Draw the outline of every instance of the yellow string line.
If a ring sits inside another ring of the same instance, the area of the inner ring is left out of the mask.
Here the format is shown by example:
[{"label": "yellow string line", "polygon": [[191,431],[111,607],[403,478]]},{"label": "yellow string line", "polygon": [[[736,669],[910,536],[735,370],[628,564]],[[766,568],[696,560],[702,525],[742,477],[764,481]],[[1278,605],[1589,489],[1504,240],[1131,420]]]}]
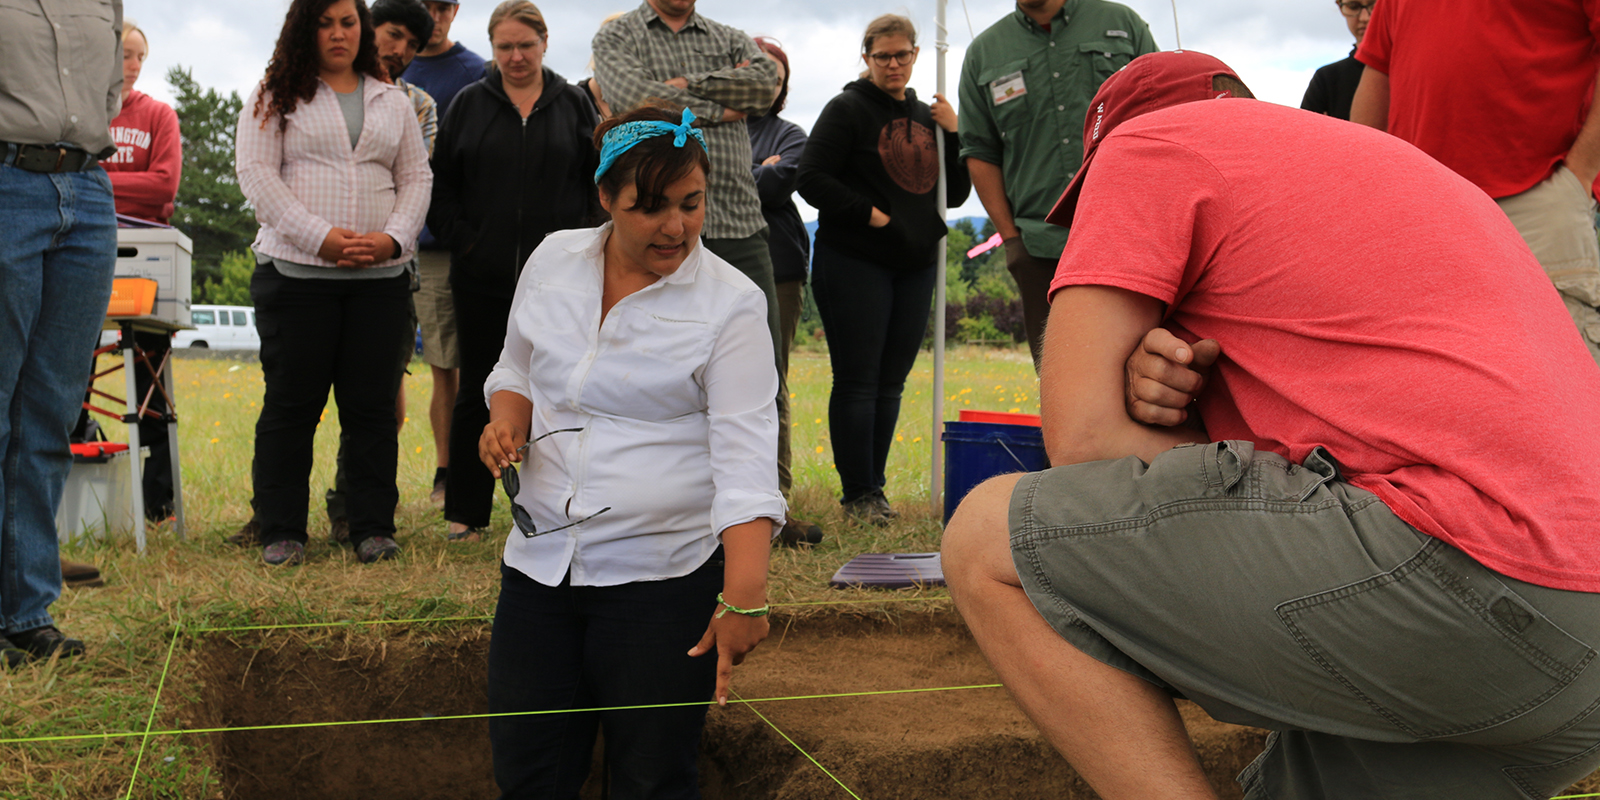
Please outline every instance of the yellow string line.
[{"label": "yellow string line", "polygon": [[180,621],[172,634],[164,667],[159,680],[156,694],[152,703],[136,760],[124,800],[131,798],[148,741],[164,687],[164,683],[170,669],[172,658],[179,635],[183,629]]},{"label": "yellow string line", "polygon": [[[347,626],[453,622],[464,621],[491,621],[494,615],[473,616],[430,618],[417,618],[393,620],[343,620],[331,622],[282,624],[224,627],[200,627],[188,629],[191,634],[242,631],[255,631]],[[892,597],[827,601],[802,601],[770,604],[772,608],[791,607],[925,601],[949,601],[949,596],[931,596],[927,597]]]},{"label": "yellow string line", "polygon": [[730,688],[731,692],[738,702],[744,702],[751,711],[779,735],[838,785],[855,800],[862,800],[859,796],[823,765],[757,709],[751,705],[735,691]]},{"label": "yellow string line", "polygon": [[1563,795],[1550,798],[1550,800],[1574,800],[1578,798],[1593,798],[1600,797],[1600,793],[1591,793],[1589,794]]},{"label": "yellow string line", "polygon": [[[557,714],[652,709],[707,705],[710,701],[687,702],[576,709],[566,709],[400,718],[335,721],[210,728],[179,729],[139,732],[125,732],[0,739],[0,745],[25,743],[115,739],[139,736],[156,736],[219,733],[413,722],[423,722],[480,719]],[[1002,684],[975,685],[853,692],[747,699],[738,701],[747,704],[757,703],[828,699],[1002,688]]]}]

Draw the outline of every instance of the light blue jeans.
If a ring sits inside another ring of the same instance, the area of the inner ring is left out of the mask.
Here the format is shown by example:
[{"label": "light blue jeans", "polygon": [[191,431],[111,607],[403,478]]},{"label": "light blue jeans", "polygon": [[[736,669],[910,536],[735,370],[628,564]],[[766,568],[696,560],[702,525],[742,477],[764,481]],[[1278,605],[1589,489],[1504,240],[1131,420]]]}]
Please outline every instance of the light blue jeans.
[{"label": "light blue jeans", "polygon": [[99,166],[77,173],[39,174],[0,164],[0,631],[9,634],[53,624],[48,608],[61,593],[61,574],[54,518],[72,463],[68,437],[80,410],[87,379],[89,362],[109,301],[116,254],[116,223],[110,180]]}]

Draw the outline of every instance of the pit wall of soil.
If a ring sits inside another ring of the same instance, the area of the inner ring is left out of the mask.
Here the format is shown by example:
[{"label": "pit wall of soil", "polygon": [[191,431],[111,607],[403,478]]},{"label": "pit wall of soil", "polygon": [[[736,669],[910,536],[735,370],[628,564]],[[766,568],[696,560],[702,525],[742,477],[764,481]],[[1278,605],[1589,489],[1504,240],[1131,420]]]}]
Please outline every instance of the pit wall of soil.
[{"label": "pit wall of soil", "polygon": [[[849,794],[751,711],[756,708],[864,800],[997,798],[1071,800],[1097,797],[1041,737],[1001,688],[954,691],[768,702],[710,709],[702,747],[701,780],[705,800],[844,800]],[[181,713],[189,726],[223,727],[387,718],[423,718],[486,713],[487,628],[406,635],[372,629],[320,640],[295,632],[208,639],[201,645],[193,674],[174,677],[198,686],[199,703]],[[429,721],[210,734],[207,745],[224,782],[223,796],[234,800],[375,797],[409,799],[497,797],[485,719]],[[978,685],[999,682],[953,612],[894,617],[841,615],[775,618],[771,637],[735,672],[735,690],[745,698],[762,698]],[[1215,722],[1193,705],[1179,704],[1212,783],[1224,799],[1241,797],[1233,778],[1263,748],[1264,732]],[[601,799],[602,742],[583,800]]]}]

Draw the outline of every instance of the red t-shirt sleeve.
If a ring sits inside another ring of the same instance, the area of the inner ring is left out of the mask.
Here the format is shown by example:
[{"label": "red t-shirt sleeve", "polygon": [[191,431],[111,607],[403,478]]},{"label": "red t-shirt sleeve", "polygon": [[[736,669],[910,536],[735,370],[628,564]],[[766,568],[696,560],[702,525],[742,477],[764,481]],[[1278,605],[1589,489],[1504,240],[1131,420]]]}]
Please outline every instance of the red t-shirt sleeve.
[{"label": "red t-shirt sleeve", "polygon": [[1071,233],[1050,288],[1051,294],[1070,285],[1108,285],[1148,295],[1170,306],[1177,305],[1193,285],[1217,248],[1217,224],[1229,199],[1226,181],[1209,162],[1181,144],[1117,131],[1099,145],[1084,183]]},{"label": "red t-shirt sleeve", "polygon": [[1397,3],[1393,0],[1376,4],[1355,56],[1358,61],[1385,74],[1389,74],[1393,42],[1391,33],[1392,27],[1393,8]]}]

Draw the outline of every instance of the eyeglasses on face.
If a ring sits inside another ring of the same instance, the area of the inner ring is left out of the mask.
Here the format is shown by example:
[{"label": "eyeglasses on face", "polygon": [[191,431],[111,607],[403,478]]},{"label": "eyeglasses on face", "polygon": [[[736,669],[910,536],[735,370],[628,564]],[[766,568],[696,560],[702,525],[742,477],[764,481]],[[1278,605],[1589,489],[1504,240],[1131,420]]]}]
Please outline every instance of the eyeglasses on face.
[{"label": "eyeglasses on face", "polygon": [[1375,0],[1366,0],[1366,3],[1359,0],[1337,0],[1337,4],[1343,14],[1349,17],[1356,17],[1364,12],[1371,13],[1375,4]]},{"label": "eyeglasses on face", "polygon": [[[584,518],[553,529],[539,531],[527,510],[518,503],[516,498],[520,491],[520,479],[516,466],[509,464],[501,470],[501,484],[511,502],[511,509],[514,522],[519,531],[527,538],[561,531],[589,521],[610,510],[608,506]],[[517,449],[518,454],[526,454],[532,444],[557,433],[580,432],[582,428],[552,430],[526,443]]]},{"label": "eyeglasses on face", "polygon": [[866,57],[879,66],[888,66],[891,61],[899,65],[909,65],[915,61],[917,54],[916,50],[904,50],[892,53],[884,52],[869,53]]},{"label": "eyeglasses on face", "polygon": [[542,37],[530,41],[516,42],[504,42],[493,45],[493,49],[498,53],[508,56],[513,52],[519,53],[526,58],[531,58],[537,48],[543,44],[544,40]]}]

